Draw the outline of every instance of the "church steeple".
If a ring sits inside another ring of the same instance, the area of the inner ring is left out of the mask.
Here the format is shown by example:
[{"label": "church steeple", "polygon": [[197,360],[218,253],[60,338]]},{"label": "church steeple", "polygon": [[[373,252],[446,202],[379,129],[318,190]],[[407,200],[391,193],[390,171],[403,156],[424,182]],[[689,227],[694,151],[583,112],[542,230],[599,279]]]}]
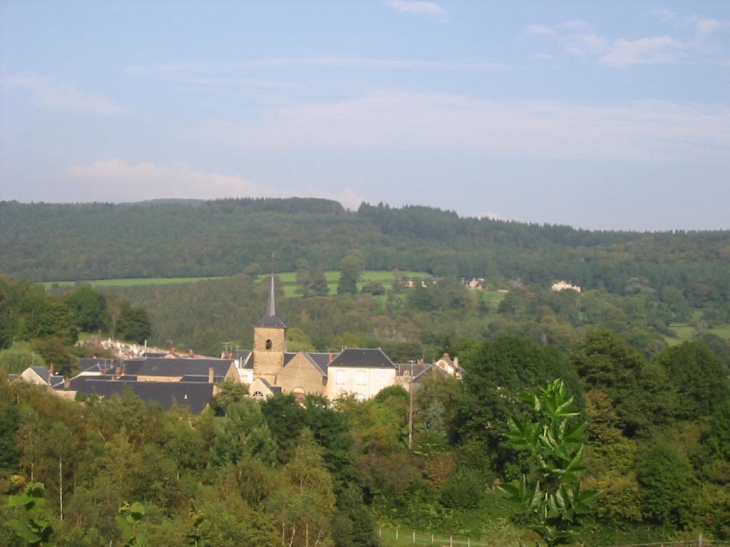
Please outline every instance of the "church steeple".
[{"label": "church steeple", "polygon": [[285,329],[286,327],[276,314],[275,295],[274,277],[272,273],[270,283],[270,287],[266,309],[265,313],[256,325],[256,327],[281,328]]},{"label": "church steeple", "polygon": [[255,377],[264,379],[273,385],[277,385],[277,376],[283,367],[286,350],[286,327],[276,314],[274,282],[274,277],[272,273],[269,294],[265,313],[261,319],[254,327],[253,365]]}]

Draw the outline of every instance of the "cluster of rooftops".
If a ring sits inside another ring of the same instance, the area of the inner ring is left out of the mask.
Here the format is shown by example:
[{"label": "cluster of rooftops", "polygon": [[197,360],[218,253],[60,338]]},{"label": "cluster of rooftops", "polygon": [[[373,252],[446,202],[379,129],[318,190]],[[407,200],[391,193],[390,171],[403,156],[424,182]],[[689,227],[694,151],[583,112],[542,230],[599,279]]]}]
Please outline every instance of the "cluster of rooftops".
[{"label": "cluster of rooftops", "polygon": [[175,405],[187,407],[191,413],[201,413],[218,391],[217,385],[225,381],[248,384],[251,396],[265,398],[280,393],[292,393],[299,398],[312,393],[332,398],[349,393],[361,399],[372,397],[380,390],[391,385],[402,385],[406,390],[414,389],[425,375],[434,372],[460,377],[462,372],[457,359],[452,360],[446,354],[434,364],[412,363],[395,365],[380,348],[346,348],[338,352],[287,352],[285,340],[286,325],[276,316],[273,277],[265,314],[254,328],[254,348],[223,355],[219,358],[202,357],[174,352],[146,352],[142,356],[125,359],[90,358],[78,360],[82,372],[71,378],[55,375],[44,367],[32,366],[10,380],[44,385],[56,395],[72,399],[82,396],[108,397],[128,389],[144,400],[157,403],[165,410]]}]

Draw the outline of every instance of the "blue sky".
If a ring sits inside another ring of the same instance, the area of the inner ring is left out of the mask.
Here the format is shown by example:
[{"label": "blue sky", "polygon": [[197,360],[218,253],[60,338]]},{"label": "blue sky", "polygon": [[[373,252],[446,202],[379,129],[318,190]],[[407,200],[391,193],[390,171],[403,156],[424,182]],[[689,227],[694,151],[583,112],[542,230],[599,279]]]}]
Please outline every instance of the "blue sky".
[{"label": "blue sky", "polygon": [[485,1],[336,0],[208,2],[117,0],[83,2],[0,1],[0,199],[49,202],[130,201],[170,197],[185,198],[314,196],[336,199],[355,210],[361,201],[434,206],[470,215],[598,229],[660,230],[679,229],[730,229],[730,3],[723,0],[685,2]]}]

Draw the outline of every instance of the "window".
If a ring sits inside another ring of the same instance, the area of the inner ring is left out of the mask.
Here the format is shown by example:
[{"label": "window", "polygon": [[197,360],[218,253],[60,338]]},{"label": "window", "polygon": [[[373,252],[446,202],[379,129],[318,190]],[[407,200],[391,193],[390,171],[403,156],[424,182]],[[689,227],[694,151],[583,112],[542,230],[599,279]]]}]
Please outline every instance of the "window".
[{"label": "window", "polygon": [[336,373],[336,383],[339,384],[344,384],[345,382],[345,372],[339,369]]},{"label": "window", "polygon": [[365,371],[358,371],[357,374],[357,384],[360,385],[365,385],[366,383],[366,375]]},{"label": "window", "polygon": [[265,346],[266,350],[271,350],[272,348],[272,339],[271,341],[270,339],[266,341]]}]

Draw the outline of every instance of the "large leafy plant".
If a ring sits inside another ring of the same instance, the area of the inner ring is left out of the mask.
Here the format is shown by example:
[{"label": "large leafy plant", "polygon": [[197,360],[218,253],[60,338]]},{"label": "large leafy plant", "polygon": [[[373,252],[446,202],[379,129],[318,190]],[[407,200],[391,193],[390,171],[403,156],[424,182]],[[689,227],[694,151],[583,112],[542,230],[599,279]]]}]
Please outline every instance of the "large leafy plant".
[{"label": "large leafy plant", "polygon": [[598,498],[599,491],[581,489],[581,478],[586,473],[582,464],[584,457],[584,434],[587,424],[577,420],[579,414],[573,408],[573,398],[567,396],[565,385],[560,378],[532,392],[519,397],[530,409],[525,416],[518,418],[512,415],[508,420],[508,431],[506,435],[514,449],[528,452],[535,463],[531,472],[510,484],[503,485],[502,489],[510,503],[524,511],[531,522],[530,529],[537,533],[548,547],[575,542],[581,525],[580,516],[587,513],[591,504]]},{"label": "large leafy plant", "polygon": [[[8,502],[9,507],[21,507],[25,510],[27,518],[23,520],[15,518],[7,521],[5,525],[13,529],[17,536],[31,546],[41,546],[50,544],[53,531],[50,520],[44,517],[45,487],[43,483],[38,482],[28,484],[21,495],[10,495]],[[21,482],[20,477],[12,477],[17,482]]]}]

